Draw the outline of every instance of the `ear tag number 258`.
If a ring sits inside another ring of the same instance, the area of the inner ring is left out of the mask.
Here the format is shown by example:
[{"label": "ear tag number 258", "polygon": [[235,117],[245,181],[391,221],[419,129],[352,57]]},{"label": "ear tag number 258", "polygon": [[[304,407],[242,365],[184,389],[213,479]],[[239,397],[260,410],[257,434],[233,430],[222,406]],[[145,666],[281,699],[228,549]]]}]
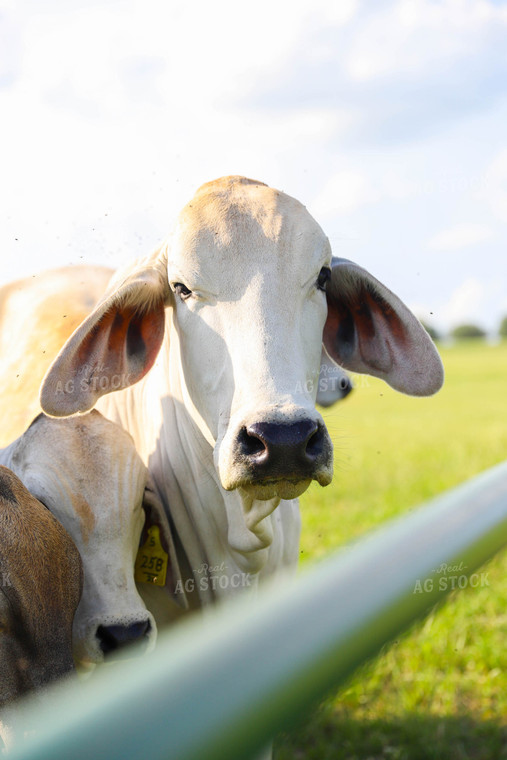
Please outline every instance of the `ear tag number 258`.
[{"label": "ear tag number 258", "polygon": [[148,535],[144,544],[139,548],[135,563],[135,581],[140,582],[154,584],[160,586],[165,585],[168,562],[168,555],[164,550],[161,544],[159,527],[153,524],[148,530]]}]

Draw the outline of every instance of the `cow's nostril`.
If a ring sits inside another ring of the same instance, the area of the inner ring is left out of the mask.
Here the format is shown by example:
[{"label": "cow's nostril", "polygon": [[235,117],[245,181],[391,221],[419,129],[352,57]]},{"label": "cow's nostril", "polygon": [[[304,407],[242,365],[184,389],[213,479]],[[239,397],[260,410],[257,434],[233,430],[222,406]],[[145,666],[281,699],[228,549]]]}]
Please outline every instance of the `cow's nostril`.
[{"label": "cow's nostril", "polygon": [[260,436],[253,431],[244,427],[242,427],[239,433],[239,443],[242,455],[249,457],[255,457],[265,452],[267,447],[265,443]]},{"label": "cow's nostril", "polygon": [[99,641],[101,650],[106,655],[136,641],[144,639],[151,630],[151,625],[149,620],[140,621],[126,625],[99,625],[97,629],[96,635]]},{"label": "cow's nostril", "polygon": [[319,424],[317,430],[312,434],[308,440],[306,450],[306,455],[312,459],[316,459],[322,455],[324,451],[325,443],[325,437],[323,427]]}]

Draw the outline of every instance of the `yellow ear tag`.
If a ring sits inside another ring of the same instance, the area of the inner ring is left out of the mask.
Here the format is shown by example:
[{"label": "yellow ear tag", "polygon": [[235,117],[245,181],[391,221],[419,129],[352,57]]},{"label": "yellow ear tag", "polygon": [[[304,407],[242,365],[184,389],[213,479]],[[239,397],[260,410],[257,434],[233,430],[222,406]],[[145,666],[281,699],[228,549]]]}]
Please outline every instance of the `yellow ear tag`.
[{"label": "yellow ear tag", "polygon": [[139,548],[135,563],[135,581],[140,582],[154,584],[160,586],[165,585],[168,562],[168,555],[164,550],[161,544],[159,527],[153,524],[148,530],[148,535],[145,543]]}]

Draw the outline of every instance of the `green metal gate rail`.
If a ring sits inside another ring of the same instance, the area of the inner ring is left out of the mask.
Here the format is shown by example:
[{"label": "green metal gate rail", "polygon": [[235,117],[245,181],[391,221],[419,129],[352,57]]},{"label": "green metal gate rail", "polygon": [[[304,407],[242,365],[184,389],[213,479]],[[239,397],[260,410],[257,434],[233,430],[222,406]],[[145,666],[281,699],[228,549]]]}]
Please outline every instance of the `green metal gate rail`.
[{"label": "green metal gate rail", "polygon": [[453,588],[479,584],[480,576],[475,570],[507,543],[507,463],[503,463],[387,525],[300,574],[297,579],[267,587],[255,598],[249,595],[161,634],[154,654],[102,668],[84,684],[67,683],[48,695],[37,709],[26,707],[25,722],[34,731],[12,754],[12,759],[49,760],[127,760],[134,758],[156,760],[234,760],[253,757],[278,730],[307,709],[312,702],[338,683]]}]

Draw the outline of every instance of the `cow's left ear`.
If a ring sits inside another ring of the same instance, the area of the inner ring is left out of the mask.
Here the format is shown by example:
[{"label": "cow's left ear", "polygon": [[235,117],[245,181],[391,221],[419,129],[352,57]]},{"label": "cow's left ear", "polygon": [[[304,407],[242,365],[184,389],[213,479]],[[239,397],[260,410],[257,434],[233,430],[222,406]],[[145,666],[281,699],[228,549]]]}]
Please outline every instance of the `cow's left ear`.
[{"label": "cow's left ear", "polygon": [[417,396],[431,395],[441,388],[443,381],[443,366],[437,351],[430,337],[420,323],[401,300],[365,270],[348,260],[333,257],[331,278],[327,285],[328,315],[323,334],[324,345],[331,358],[341,366],[351,371],[373,375],[381,378],[398,391]]},{"label": "cow's left ear", "polygon": [[147,373],[154,363],[163,340],[165,320],[165,307],[170,298],[164,249],[132,265],[114,277],[105,295],[92,312],[68,339],[46,374],[41,387],[40,401],[42,409],[50,416],[66,416],[91,410],[101,395],[125,388],[137,382]]},{"label": "cow's left ear", "polygon": [[183,585],[182,577],[170,525],[162,504],[151,482],[149,480],[144,492],[142,507],[145,513],[145,521],[142,532],[140,546],[145,545],[147,540],[153,536],[152,529],[158,528],[153,541],[154,546],[152,555],[156,563],[157,553],[161,554],[160,548],[168,558],[166,567],[164,588],[167,593],[183,609],[189,608]]}]

